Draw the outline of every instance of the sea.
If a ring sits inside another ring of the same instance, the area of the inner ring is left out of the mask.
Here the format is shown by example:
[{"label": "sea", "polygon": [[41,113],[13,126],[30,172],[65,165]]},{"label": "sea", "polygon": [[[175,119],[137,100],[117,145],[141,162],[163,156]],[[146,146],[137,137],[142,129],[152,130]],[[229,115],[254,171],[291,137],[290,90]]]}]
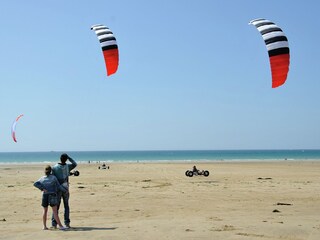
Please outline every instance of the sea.
[{"label": "sea", "polygon": [[[198,162],[233,161],[281,161],[286,160],[290,161],[301,160],[307,161],[310,160],[315,161],[320,160],[320,150],[313,150],[307,149],[309,150],[180,150],[134,151],[66,151],[67,154],[79,163],[124,162],[122,163],[139,162]],[[52,151],[47,152],[0,152],[0,164],[26,164],[49,163],[54,163],[59,161],[60,155],[64,152]]]}]

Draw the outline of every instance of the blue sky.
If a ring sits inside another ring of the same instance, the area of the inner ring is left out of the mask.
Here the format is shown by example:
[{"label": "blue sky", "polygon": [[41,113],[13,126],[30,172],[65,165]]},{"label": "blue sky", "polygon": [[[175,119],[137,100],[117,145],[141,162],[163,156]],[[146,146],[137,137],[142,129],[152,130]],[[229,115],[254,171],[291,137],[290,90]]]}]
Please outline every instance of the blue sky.
[{"label": "blue sky", "polygon": [[[320,7],[319,1],[249,1],[213,0],[191,1],[187,0],[87,1],[31,1],[5,0],[0,2],[1,41],[0,102],[0,151],[118,150],[225,149],[320,149],[320,84],[319,51],[320,34],[318,14]],[[288,37],[291,55],[290,70],[286,84],[276,89],[271,89],[271,76],[267,52],[261,36],[254,26],[247,23],[254,18],[265,18],[273,21],[282,28]],[[119,45],[120,61],[118,72],[107,78],[100,46],[91,26],[98,23],[106,25],[113,31]],[[20,114],[24,114],[17,125],[17,144],[12,140],[10,130],[13,121]]]}]

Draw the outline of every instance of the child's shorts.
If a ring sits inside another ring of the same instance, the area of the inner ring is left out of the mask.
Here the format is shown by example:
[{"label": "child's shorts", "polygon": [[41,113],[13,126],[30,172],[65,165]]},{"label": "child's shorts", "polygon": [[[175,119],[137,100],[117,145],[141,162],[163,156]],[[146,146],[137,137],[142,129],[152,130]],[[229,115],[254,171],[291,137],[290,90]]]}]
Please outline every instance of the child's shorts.
[{"label": "child's shorts", "polygon": [[57,194],[52,193],[50,194],[43,194],[42,199],[42,206],[44,207],[48,207],[50,205],[51,207],[54,206],[58,205],[58,198]]}]

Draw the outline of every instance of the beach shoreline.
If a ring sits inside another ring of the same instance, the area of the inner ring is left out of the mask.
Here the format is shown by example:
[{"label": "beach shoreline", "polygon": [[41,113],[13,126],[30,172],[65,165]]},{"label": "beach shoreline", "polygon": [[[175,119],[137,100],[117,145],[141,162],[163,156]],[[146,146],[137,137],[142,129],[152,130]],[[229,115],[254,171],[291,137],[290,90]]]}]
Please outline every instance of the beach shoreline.
[{"label": "beach shoreline", "polygon": [[[110,169],[99,169],[101,163],[80,163],[77,168],[80,172],[80,177],[70,176],[70,184],[71,224],[73,228],[64,232],[54,230],[42,231],[42,221],[41,192],[33,187],[33,182],[42,176],[45,163],[31,164],[0,164],[0,239],[27,239],[60,238],[75,239],[196,239],[320,239],[320,221],[318,215],[320,211],[320,199],[318,195],[320,184],[319,175],[320,161],[281,160],[283,161],[224,161],[152,162],[128,162],[124,163],[106,162]],[[210,172],[208,177],[201,176],[187,177],[184,171],[191,170],[193,165]]]},{"label": "beach shoreline", "polygon": [[[228,163],[259,163],[263,164],[268,163],[294,162],[305,162],[303,163],[312,162],[316,163],[320,162],[320,158],[318,159],[294,159],[277,158],[273,159],[235,159],[205,160],[126,160],[119,161],[111,160],[99,160],[93,161],[91,160],[77,161],[78,165],[100,165],[104,163],[109,165],[118,164],[187,164],[191,165],[200,164],[205,164]],[[35,166],[53,165],[58,161],[54,161],[32,162],[0,162],[0,167],[17,166],[15,167],[26,166],[30,165]]]}]

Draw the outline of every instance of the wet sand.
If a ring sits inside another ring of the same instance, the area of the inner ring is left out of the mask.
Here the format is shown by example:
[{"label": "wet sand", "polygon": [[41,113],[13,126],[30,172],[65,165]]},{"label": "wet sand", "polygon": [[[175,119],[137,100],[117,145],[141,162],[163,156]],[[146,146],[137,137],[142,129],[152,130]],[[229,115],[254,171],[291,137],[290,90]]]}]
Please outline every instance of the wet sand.
[{"label": "wet sand", "polygon": [[316,240],[320,239],[320,161],[237,162],[222,162],[196,163],[199,169],[209,170],[210,176],[185,177],[185,171],[192,168],[193,163],[110,163],[110,169],[98,169],[99,164],[79,164],[80,177],[71,176],[70,202],[71,206],[71,222],[72,228],[66,231],[52,230],[42,231],[41,192],[33,186],[33,182],[43,175],[44,164],[38,165],[0,165],[0,239],[87,239],[217,239],[265,239]]}]

